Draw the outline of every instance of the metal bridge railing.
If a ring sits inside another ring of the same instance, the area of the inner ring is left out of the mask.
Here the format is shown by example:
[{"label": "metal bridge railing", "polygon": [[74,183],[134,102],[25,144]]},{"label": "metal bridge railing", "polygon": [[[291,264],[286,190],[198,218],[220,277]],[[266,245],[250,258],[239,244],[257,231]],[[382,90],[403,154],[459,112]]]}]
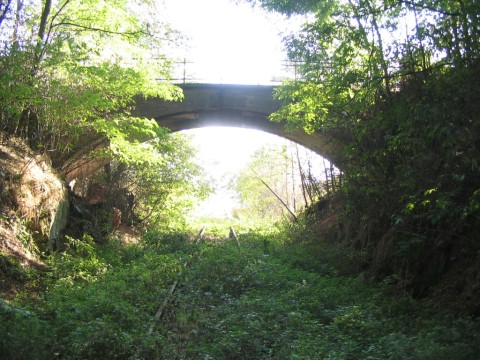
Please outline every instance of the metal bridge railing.
[{"label": "metal bridge railing", "polygon": [[[205,71],[205,64],[212,66],[210,63],[204,63],[191,61],[185,58],[173,62],[172,78],[159,78],[158,81],[172,81],[179,84],[192,83],[231,83],[229,79],[237,72],[238,74],[238,69],[233,68],[229,69],[224,68],[216,70],[211,67]],[[261,79],[251,79],[246,83],[250,84],[267,85],[279,85],[285,80],[298,80],[300,72],[298,70],[303,63],[299,61],[284,61],[278,68],[275,74],[267,74],[268,78],[264,77]]]}]

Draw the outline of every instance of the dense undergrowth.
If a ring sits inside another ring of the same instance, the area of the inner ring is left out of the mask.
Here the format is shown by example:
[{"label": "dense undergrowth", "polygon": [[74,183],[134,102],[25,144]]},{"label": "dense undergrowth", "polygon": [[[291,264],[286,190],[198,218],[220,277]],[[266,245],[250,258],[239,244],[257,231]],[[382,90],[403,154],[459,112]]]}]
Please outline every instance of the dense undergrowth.
[{"label": "dense undergrowth", "polygon": [[[386,281],[380,284],[368,283],[364,274],[341,263],[354,264],[356,259],[347,259],[341,249],[312,243],[298,223],[294,229],[267,232],[255,231],[239,236],[239,243],[217,233],[228,233],[227,229],[216,228],[216,236],[208,235],[196,245],[186,234],[164,234],[153,231],[147,233],[139,243],[126,245],[114,240],[105,245],[96,245],[87,235],[80,239],[70,239],[68,251],[51,257],[48,262],[50,270],[37,286],[44,289],[35,297],[25,293],[9,304],[2,304],[0,319],[1,323],[0,354],[9,359],[336,359],[473,359],[480,351],[479,322],[439,312],[399,292]],[[154,324],[154,316],[176,279],[179,284],[158,323]],[[40,281],[34,274],[29,274],[32,281]],[[295,239],[285,233],[298,234]]]}]

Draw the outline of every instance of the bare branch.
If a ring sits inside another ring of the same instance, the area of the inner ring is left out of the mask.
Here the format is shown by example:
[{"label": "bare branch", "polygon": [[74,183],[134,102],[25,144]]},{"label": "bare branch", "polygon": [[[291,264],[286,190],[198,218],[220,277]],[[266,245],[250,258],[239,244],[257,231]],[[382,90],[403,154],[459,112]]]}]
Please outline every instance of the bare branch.
[{"label": "bare branch", "polygon": [[62,22],[55,24],[52,25],[52,29],[54,27],[67,26],[75,28],[77,28],[88,31],[92,31],[99,32],[116,35],[125,36],[135,36],[141,34],[145,35],[149,35],[148,33],[144,31],[124,32],[113,31],[111,30],[94,27],[77,24],[69,22],[63,22],[62,20]]},{"label": "bare branch", "polygon": [[0,10],[0,27],[2,23],[4,19],[5,19],[8,12],[9,11],[12,0],[9,0],[5,3],[7,4],[0,4],[0,9],[3,5],[3,9]]},{"label": "bare branch", "polygon": [[297,221],[297,217],[282,198],[265,182],[252,167],[250,167],[251,171],[257,176],[257,179],[261,181],[273,195],[277,198],[290,214],[293,218],[296,222]]},{"label": "bare branch", "polygon": [[419,8],[421,9],[439,13],[444,15],[453,16],[460,16],[463,14],[460,12],[450,12],[443,10],[437,9],[431,6],[424,4],[420,4],[413,2],[415,1],[404,0],[400,0],[400,2],[405,4],[414,8]]},{"label": "bare branch", "polygon": [[70,2],[72,0],[66,0],[64,3],[58,10],[51,18],[48,32],[46,41],[44,42],[47,43],[51,37],[52,31],[54,27],[54,22],[56,18],[60,15],[65,8]]}]

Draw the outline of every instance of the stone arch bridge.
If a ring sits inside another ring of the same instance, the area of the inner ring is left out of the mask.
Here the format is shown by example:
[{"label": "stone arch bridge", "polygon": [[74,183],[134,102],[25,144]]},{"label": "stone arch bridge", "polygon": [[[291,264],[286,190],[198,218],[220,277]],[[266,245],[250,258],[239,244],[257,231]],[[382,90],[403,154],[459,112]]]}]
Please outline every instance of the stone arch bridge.
[{"label": "stone arch bridge", "polygon": [[[157,98],[138,98],[132,115],[139,117],[153,118],[163,127],[169,128],[172,132],[210,126],[224,126],[248,128],[260,130],[289,139],[300,144],[326,158],[338,167],[341,167],[340,145],[332,138],[321,133],[308,134],[299,129],[287,132],[284,123],[274,123],[268,120],[268,116],[280,108],[280,102],[273,97],[274,86],[246,85],[200,84],[181,84],[184,95],[184,101],[170,102]],[[81,156],[75,156],[63,167],[62,171],[67,181],[88,176],[105,164]],[[101,138],[98,144],[92,144],[90,150],[98,146],[105,146]]]},{"label": "stone arch bridge", "polygon": [[181,102],[167,102],[156,98],[138,99],[133,115],[140,117],[154,118],[160,126],[168,128],[173,132],[208,126],[226,126],[248,128],[260,130],[292,140],[323,156],[335,164],[339,165],[339,153],[338,144],[332,139],[320,133],[308,134],[299,129],[287,133],[284,123],[274,123],[268,120],[268,116],[280,108],[281,103],[273,98],[274,86],[252,85],[194,84],[181,84],[185,99]]}]

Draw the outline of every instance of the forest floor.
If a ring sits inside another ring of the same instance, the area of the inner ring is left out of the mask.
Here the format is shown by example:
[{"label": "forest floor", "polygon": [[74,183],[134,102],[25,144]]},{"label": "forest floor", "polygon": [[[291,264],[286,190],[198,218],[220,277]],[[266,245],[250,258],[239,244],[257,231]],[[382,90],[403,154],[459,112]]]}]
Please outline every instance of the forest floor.
[{"label": "forest floor", "polygon": [[31,283],[42,283],[44,293],[32,299],[28,293],[18,294],[15,299],[2,303],[0,322],[0,352],[10,359],[258,359],[476,359],[480,353],[480,324],[475,320],[440,311],[430,304],[416,301],[392,286],[393,278],[378,284],[370,282],[365,274],[349,275],[339,268],[340,256],[319,245],[314,246],[293,241],[281,233],[250,232],[239,236],[237,241],[215,233],[207,234],[205,240],[195,243],[192,236],[172,233],[168,234],[152,231],[138,242],[113,240],[107,245],[97,246],[87,237],[71,240],[68,252],[47,259],[48,275],[41,278],[29,274]]}]

